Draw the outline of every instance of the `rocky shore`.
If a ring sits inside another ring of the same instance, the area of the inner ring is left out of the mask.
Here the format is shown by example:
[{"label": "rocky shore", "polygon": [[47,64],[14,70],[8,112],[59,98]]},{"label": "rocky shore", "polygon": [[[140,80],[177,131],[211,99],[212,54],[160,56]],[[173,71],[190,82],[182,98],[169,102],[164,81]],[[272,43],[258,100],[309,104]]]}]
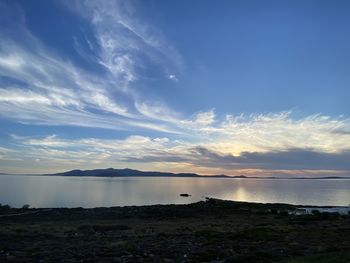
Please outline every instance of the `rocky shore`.
[{"label": "rocky shore", "polygon": [[309,214],[299,215],[290,212],[296,210],[296,206],[283,204],[265,204],[225,201],[214,199],[187,205],[158,205],[84,209],[85,208],[16,209],[0,205],[0,262],[350,262],[350,216],[336,213],[325,213],[317,212]]}]

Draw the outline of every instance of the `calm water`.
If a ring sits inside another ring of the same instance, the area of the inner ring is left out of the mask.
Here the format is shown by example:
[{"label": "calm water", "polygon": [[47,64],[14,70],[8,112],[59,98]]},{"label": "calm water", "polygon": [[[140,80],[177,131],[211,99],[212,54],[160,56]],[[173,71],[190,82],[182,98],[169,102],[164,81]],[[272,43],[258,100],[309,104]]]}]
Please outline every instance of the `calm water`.
[{"label": "calm water", "polygon": [[[163,204],[173,203],[177,204],[188,203],[203,200],[205,196],[237,201],[272,202],[311,205],[348,205],[350,201],[350,180],[306,180],[240,179],[203,178],[147,178],[143,177],[119,178],[75,177],[56,177],[0,175],[0,203],[18,207],[28,203],[33,207],[88,207]],[[180,197],[179,193],[188,193],[192,195],[188,198]]]}]

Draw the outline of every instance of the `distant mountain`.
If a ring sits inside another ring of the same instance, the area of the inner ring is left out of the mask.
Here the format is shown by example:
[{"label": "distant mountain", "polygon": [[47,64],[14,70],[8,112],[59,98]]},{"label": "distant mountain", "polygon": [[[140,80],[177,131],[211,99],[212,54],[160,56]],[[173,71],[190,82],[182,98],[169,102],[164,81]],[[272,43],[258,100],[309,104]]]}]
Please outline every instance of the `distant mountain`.
[{"label": "distant mountain", "polygon": [[[82,176],[105,177],[204,177],[227,178],[235,178],[235,176],[219,175],[212,175],[206,176],[200,175],[193,173],[176,173],[164,172],[146,171],[142,171],[125,168],[126,169],[119,169],[110,168],[106,169],[82,170],[73,170],[61,173],[51,174],[46,175],[65,176]],[[246,177],[241,175],[236,178],[244,178]]]},{"label": "distant mountain", "polygon": [[309,180],[316,179],[350,179],[350,177],[338,177],[334,176],[326,177],[315,177],[311,178],[309,177],[298,177],[300,178],[286,177],[283,178],[279,177],[259,177],[255,176],[249,177],[242,175],[234,176],[222,175],[224,174],[218,175],[200,175],[193,173],[174,173],[166,172],[146,171],[142,171],[125,168],[126,169],[120,169],[109,168],[105,169],[81,170],[73,170],[65,172],[52,174],[43,174],[49,176],[80,176],[85,177],[83,176],[89,177],[87,176],[96,177],[182,177],[201,178],[205,177],[206,178],[225,178],[248,179],[276,179],[280,180],[287,179],[311,179]]}]

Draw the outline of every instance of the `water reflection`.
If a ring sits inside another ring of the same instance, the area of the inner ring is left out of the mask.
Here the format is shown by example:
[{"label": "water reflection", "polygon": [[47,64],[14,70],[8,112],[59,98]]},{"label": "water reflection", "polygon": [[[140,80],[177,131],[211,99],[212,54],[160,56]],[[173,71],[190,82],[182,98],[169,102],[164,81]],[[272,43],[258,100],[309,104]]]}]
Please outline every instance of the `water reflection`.
[{"label": "water reflection", "polygon": [[[269,202],[316,205],[348,205],[350,201],[350,180],[277,180],[243,179],[207,178],[146,178],[142,177],[120,178],[74,177],[54,177],[1,175],[0,180],[0,203],[18,207],[27,203],[34,207],[79,207],[115,206],[134,205],[167,204],[172,203],[178,204],[195,202],[201,200],[206,196],[238,201]],[[178,193],[188,193],[192,196],[187,198],[180,197]]]}]

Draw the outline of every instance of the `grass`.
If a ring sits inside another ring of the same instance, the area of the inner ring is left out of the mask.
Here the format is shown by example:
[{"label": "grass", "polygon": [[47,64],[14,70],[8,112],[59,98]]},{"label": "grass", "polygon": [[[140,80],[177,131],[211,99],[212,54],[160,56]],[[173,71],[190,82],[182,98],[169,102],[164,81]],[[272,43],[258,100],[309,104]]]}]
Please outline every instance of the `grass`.
[{"label": "grass", "polygon": [[76,262],[80,261],[99,262],[208,262],[215,261],[236,262],[349,262],[350,240],[350,216],[316,214],[312,215],[298,216],[279,213],[295,207],[277,204],[259,204],[224,201],[211,199],[207,201],[188,205],[162,205],[139,207],[124,207],[87,209],[77,208],[37,209],[25,208],[26,214],[23,214],[24,209],[0,208],[0,262],[55,262],[59,261]]}]

